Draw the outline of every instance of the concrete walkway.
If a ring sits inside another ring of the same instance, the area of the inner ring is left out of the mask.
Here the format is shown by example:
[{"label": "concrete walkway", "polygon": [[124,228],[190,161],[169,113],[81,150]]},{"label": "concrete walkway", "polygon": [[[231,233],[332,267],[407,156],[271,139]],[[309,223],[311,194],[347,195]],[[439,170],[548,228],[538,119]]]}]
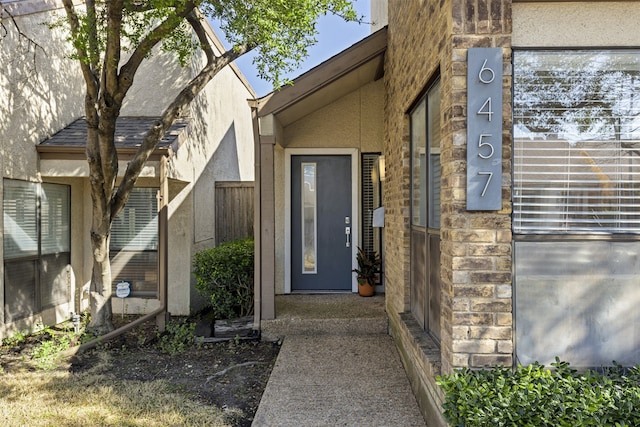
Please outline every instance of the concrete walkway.
[{"label": "concrete walkway", "polygon": [[283,339],[283,344],[254,419],[253,426],[297,426],[425,426],[393,341],[386,331],[383,297],[365,298],[349,295],[290,295],[281,297],[276,303],[276,321],[263,323],[263,335],[272,338],[278,336]]}]

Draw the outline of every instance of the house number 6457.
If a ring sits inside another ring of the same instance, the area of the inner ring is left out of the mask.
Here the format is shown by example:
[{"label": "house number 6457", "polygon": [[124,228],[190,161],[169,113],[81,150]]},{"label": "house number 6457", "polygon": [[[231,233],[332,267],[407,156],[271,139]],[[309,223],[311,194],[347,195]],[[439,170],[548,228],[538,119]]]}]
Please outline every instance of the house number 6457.
[{"label": "house number 6457", "polygon": [[502,143],[501,139],[502,131],[502,48],[473,48],[468,50],[467,95],[467,210],[501,210],[501,180],[502,166]]}]

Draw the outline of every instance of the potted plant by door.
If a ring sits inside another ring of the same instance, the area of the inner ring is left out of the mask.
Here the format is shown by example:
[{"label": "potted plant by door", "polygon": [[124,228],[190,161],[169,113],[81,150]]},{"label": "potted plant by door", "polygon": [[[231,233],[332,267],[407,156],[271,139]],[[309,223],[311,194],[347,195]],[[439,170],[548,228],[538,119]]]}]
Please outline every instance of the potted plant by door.
[{"label": "potted plant by door", "polygon": [[358,247],[357,259],[358,267],[352,271],[357,274],[358,288],[358,292],[360,296],[373,296],[375,292],[376,276],[380,271],[382,261],[379,255],[375,251],[365,252],[362,248]]}]

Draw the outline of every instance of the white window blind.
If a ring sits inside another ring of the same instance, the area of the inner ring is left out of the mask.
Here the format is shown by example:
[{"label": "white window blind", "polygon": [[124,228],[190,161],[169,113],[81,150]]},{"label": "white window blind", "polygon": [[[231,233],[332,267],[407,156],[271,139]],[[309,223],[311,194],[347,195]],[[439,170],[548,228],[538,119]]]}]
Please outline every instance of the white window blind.
[{"label": "white window blind", "polygon": [[3,203],[4,238],[3,237],[4,257],[5,260],[38,255],[37,206],[37,184],[29,182],[13,180],[4,180]]},{"label": "white window blind", "polygon": [[134,188],[124,208],[116,218],[112,225],[110,248],[113,251],[125,250],[130,251],[157,250],[158,239],[157,204],[157,199],[156,197],[157,189],[153,188]]},{"label": "white window blind", "polygon": [[66,252],[70,252],[70,229],[69,225],[70,211],[70,189],[68,186],[52,184],[42,184],[41,212],[41,250],[42,254],[52,254]]},{"label": "white window blind", "polygon": [[513,226],[516,233],[530,234],[543,233],[640,233],[640,51],[514,51],[514,163]]}]

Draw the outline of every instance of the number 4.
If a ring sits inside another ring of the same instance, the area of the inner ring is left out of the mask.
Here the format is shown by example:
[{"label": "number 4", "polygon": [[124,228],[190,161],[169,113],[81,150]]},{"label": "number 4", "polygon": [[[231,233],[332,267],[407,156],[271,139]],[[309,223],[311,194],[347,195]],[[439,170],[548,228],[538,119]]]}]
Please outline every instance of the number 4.
[{"label": "number 4", "polygon": [[477,112],[478,116],[482,114],[487,115],[488,121],[491,122],[493,112],[492,109],[491,97],[489,97],[483,104],[479,110]]}]

